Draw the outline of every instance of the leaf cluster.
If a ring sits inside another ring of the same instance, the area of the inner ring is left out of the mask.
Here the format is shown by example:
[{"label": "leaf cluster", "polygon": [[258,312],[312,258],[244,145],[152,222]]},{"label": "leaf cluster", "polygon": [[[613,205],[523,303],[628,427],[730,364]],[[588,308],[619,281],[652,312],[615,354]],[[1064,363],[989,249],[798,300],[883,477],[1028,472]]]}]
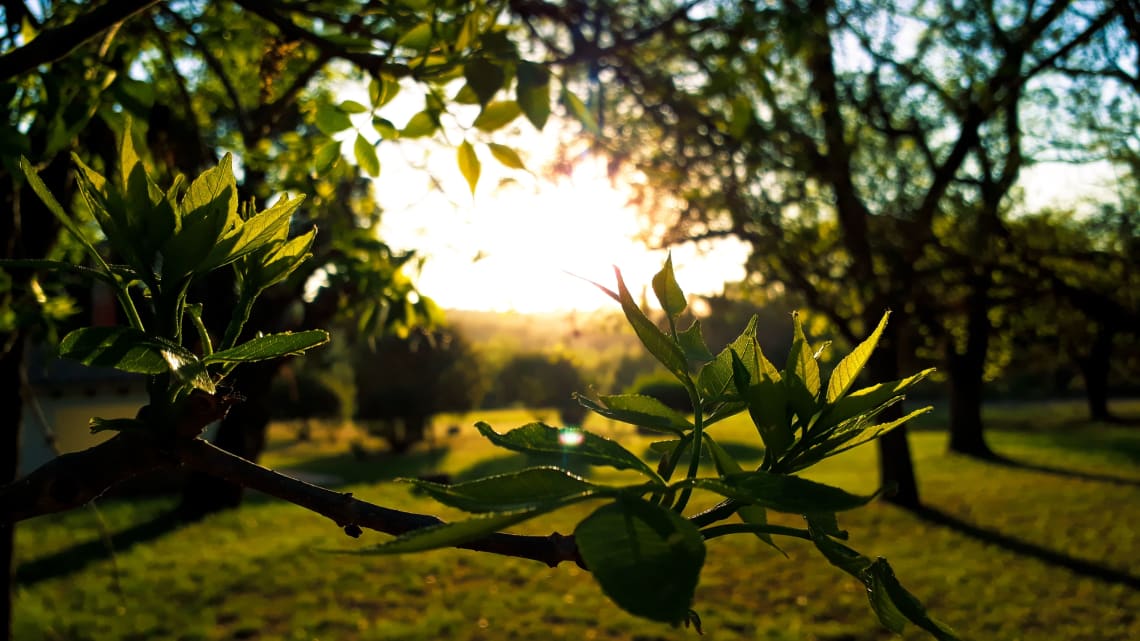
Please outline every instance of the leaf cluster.
[{"label": "leaf cluster", "polygon": [[[575,527],[574,535],[582,561],[612,601],[635,615],[674,624],[700,623],[691,606],[710,539],[733,534],[755,535],[776,547],[775,537],[786,536],[813,541],[825,558],[866,584],[872,608],[886,627],[897,632],[909,620],[942,640],[955,638],[952,632],[929,617],[917,600],[898,583],[885,560],[870,561],[839,541],[848,537],[838,526],[836,513],[863,506],[877,495],[862,496],[794,475],[819,461],[870,441],[930,408],[919,409],[899,419],[880,423],[875,417],[902,399],[906,391],[929,374],[930,370],[896,381],[857,388],[856,379],[872,355],[887,321],[887,314],[871,334],[842,359],[823,383],[818,361],[821,352],[808,343],[797,315],[791,352],[780,370],[764,355],[756,339],[756,317],[720,354],[711,354],[697,320],[681,331],[675,325],[688,304],[668,261],[651,283],[668,325],[660,328],[637,304],[617,269],[617,291],[597,285],[620,304],[627,320],[646,349],[685,387],[691,402],[691,413],[678,412],[652,396],[629,394],[578,396],[579,403],[603,417],[664,434],[668,439],[655,445],[656,461],[642,459],[617,442],[585,430],[532,423],[501,433],[482,421],[476,425],[481,434],[499,447],[563,462],[566,469],[546,465],[454,484],[410,480],[416,487],[443,504],[471,513],[473,517],[410,532],[372,549],[377,553],[404,553],[458,545],[581,501],[601,501],[601,505]],[[747,411],[765,451],[760,467],[748,471],[713,437],[716,422]],[[636,473],[636,479],[621,483],[597,483],[568,471],[571,465],[607,467]],[[687,514],[688,501],[694,491],[711,493],[722,500],[714,508],[695,514]],[[794,528],[767,523],[768,510],[804,516],[807,527]],[[698,464],[705,452],[714,463],[715,475],[703,475]],[[687,472],[677,473],[687,459]]]},{"label": "leaf cluster", "polygon": [[[271,359],[301,352],[327,342],[328,334],[322,330],[262,335],[240,342],[239,337],[255,300],[266,288],[286,278],[308,258],[316,229],[290,237],[290,221],[304,199],[282,196],[272,206],[257,212],[251,203],[239,207],[237,187],[230,156],[187,183],[180,175],[164,190],[155,183],[135,150],[128,120],[118,147],[119,175],[107,178],[74,155],[80,194],[107,241],[111,255],[123,263],[109,261],[45,185],[27,158],[19,164],[29,185],[85,251],[93,266],[80,272],[111,287],[128,322],[126,326],[80,328],[66,335],[60,343],[60,355],[88,364],[152,376],[151,415],[169,417],[193,389],[215,395],[217,384],[239,363]],[[223,268],[232,269],[239,298],[219,344],[202,321],[202,305],[186,300],[191,283]],[[92,420],[93,429],[141,427],[139,419]],[[77,271],[73,264],[35,260],[35,267]],[[195,332],[182,332],[187,319]]]}]

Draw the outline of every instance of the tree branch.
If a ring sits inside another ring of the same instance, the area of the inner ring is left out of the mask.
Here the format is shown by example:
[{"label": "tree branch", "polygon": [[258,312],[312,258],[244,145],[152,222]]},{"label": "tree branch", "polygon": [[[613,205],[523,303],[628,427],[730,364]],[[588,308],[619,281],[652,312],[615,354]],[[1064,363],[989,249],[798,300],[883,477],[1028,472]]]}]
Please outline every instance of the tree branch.
[{"label": "tree branch", "polygon": [[[330,518],[350,536],[359,537],[361,527],[395,535],[442,523],[437,517],[390,509],[354,498],[350,493],[339,493],[289,477],[236,456],[198,438],[179,449],[178,458],[188,467],[276,497]],[[553,533],[547,536],[527,536],[498,533],[457,547],[466,549],[540,561],[553,568],[563,561],[581,562],[573,537]]]},{"label": "tree branch", "polygon": [[157,4],[158,0],[116,0],[104,4],[63,25],[45,30],[27,44],[0,55],[0,81],[20,75],[39,66],[62,59],[85,43],[113,25],[129,18]]},{"label": "tree branch", "polygon": [[[114,485],[146,472],[183,466],[280,498],[331,519],[350,536],[359,537],[363,528],[396,535],[443,523],[436,517],[390,509],[354,498],[350,493],[340,493],[307,483],[268,469],[229,453],[199,438],[187,438],[164,447],[148,435],[122,433],[100,445],[53,459],[25,477],[0,488],[0,524],[10,524],[37,516],[73,509],[96,499]],[[585,568],[573,537],[554,532],[546,536],[532,536],[498,533],[458,546],[464,549],[538,561],[553,568],[564,561],[572,561]],[[183,427],[176,431],[184,437],[191,436],[217,416],[192,410]]]}]

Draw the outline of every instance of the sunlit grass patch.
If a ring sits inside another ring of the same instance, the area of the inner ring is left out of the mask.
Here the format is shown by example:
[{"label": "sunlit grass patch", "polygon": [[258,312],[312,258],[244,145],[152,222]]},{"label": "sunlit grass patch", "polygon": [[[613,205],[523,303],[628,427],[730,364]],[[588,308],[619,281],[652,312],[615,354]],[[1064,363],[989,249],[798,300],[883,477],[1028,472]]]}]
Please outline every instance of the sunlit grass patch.
[{"label": "sunlit grass patch", "polygon": [[[348,554],[388,538],[368,531],[359,541],[344,536],[329,520],[263,497],[239,511],[218,515],[118,552],[118,580],[106,555],[70,573],[22,584],[17,595],[16,639],[26,640],[205,639],[601,639],[632,640],[696,638],[694,633],[636,620],[607,601],[587,573],[568,563],[552,570],[536,563],[454,550],[391,558]],[[998,465],[945,454],[945,434],[924,430],[911,435],[922,496],[928,505],[970,526],[1112,571],[1117,578],[1140,577],[1140,540],[1133,529],[1140,515],[1140,467],[1128,457],[1140,450],[1140,431],[1124,427],[1076,425],[1065,432],[995,431],[989,437],[997,452],[1023,463],[1058,468],[1054,473]],[[1140,592],[1118,580],[1091,577],[927,521],[886,504],[876,503],[840,516],[865,554],[887,556],[907,585],[938,616],[972,639],[1121,641],[1140,638]],[[823,562],[803,541],[781,542],[789,560],[756,539],[744,536],[712,540],[696,601],[708,639],[890,639],[867,609],[862,585]],[[343,490],[392,507],[455,516],[389,479],[433,472],[462,477],[473,469],[515,469],[528,463],[525,457],[495,451],[472,429],[399,459],[381,456],[360,461],[336,459],[346,442],[292,443],[287,430],[275,429],[277,440],[266,461],[271,465],[343,475]],[[79,511],[20,524],[17,554],[25,565],[99,537],[90,513]],[[877,476],[874,446],[843,454],[813,469],[812,477],[859,492],[875,490]],[[168,500],[104,503],[101,510],[114,533],[151,518],[173,503]],[[521,528],[530,533],[567,532],[595,506],[583,503]],[[746,422],[727,421],[711,428],[718,440],[743,447],[756,440]],[[481,417],[504,431],[535,419],[533,413],[522,411]],[[654,437],[614,432],[633,452],[645,452]],[[1117,478],[1119,482],[1064,476],[1066,470]],[[797,516],[773,518],[797,525]],[[904,638],[926,638],[911,629]]]}]

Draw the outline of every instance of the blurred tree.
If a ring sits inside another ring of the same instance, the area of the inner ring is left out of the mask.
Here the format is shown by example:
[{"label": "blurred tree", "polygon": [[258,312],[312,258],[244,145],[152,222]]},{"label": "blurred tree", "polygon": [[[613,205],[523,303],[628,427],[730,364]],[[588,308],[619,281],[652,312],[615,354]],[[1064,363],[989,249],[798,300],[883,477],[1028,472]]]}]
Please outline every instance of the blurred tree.
[{"label": "blurred tree", "polygon": [[576,365],[567,356],[532,353],[516,355],[506,363],[495,378],[493,397],[494,403],[499,406],[518,404],[528,408],[555,408],[559,413],[560,421],[567,425],[580,425],[585,415],[585,409],[577,403],[573,394],[585,391],[586,386]]},{"label": "blurred tree", "polygon": [[354,360],[356,399],[356,416],[369,424],[369,430],[385,439],[394,453],[401,453],[424,439],[432,416],[442,412],[466,412],[478,406],[489,385],[480,364],[462,335],[453,330],[439,329],[434,331],[416,330],[405,338],[390,336],[377,340],[374,348],[358,347]]},{"label": "blurred tree", "polygon": [[[830,319],[847,343],[872,327],[884,309],[892,310],[891,322],[868,371],[877,380],[895,379],[917,346],[925,323],[943,318],[955,327],[954,350],[945,359],[955,380],[952,447],[960,452],[988,456],[978,411],[993,298],[993,275],[1002,247],[989,241],[1024,162],[1023,139],[1032,133],[1021,114],[1074,57],[1127,30],[1126,6],[1115,2],[981,3],[837,2],[829,0],[790,1],[761,4],[590,5],[571,21],[563,12],[533,10],[528,18],[547,43],[570,59],[581,59],[599,132],[597,149],[611,155],[615,172],[627,166],[643,174],[640,198],[649,211],[680,213],[667,222],[664,244],[734,235],[753,244],[753,269],[768,280],[780,282]],[[904,431],[880,440],[882,480],[898,485],[894,502],[917,506],[918,494]],[[652,21],[654,13],[671,18],[669,28],[648,34],[637,51],[609,49],[605,43]],[[951,236],[968,252],[947,250]],[[941,297],[950,287],[958,294],[950,301]]]}]

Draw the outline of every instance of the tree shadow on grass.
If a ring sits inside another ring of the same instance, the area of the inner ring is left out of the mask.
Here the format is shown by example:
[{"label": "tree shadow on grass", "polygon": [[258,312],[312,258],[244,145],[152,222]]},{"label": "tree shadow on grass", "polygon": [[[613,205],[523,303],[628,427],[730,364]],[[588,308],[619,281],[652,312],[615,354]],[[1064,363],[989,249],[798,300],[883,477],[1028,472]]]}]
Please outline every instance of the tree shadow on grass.
[{"label": "tree shadow on grass", "polygon": [[77,544],[54,553],[34,560],[20,563],[15,570],[14,576],[16,584],[30,586],[43,581],[65,576],[81,570],[90,564],[111,557],[116,553],[125,551],[133,546],[155,540],[185,524],[174,512],[168,511],[154,518],[121,531],[109,534],[109,542],[99,538]]},{"label": "tree shadow on grass", "polygon": [[[16,584],[30,586],[46,580],[62,577],[81,570],[93,563],[101,561],[128,550],[137,545],[153,541],[191,522],[181,517],[176,509],[167,511],[149,520],[109,534],[109,542],[100,537],[76,544],[40,558],[20,563],[14,573]],[[385,453],[372,455],[363,459],[348,453],[316,458],[292,464],[277,471],[289,476],[331,488],[357,483],[376,482],[403,477],[416,477],[430,475],[446,453],[445,448],[415,452],[398,456]],[[255,492],[247,492],[244,504],[259,504],[279,499]]]},{"label": "tree shadow on grass", "polygon": [[1076,574],[1110,583],[1122,585],[1134,590],[1140,591],[1140,578],[1101,564],[1076,558],[963,520],[958,517],[930,506],[922,506],[908,511],[926,522],[949,529],[984,543],[996,546],[1019,555],[1030,557],[1058,567],[1066,568]]},{"label": "tree shadow on grass", "polygon": [[434,474],[437,467],[447,453],[447,448],[435,448],[414,451],[398,455],[386,452],[361,454],[347,451],[290,463],[276,469],[281,473],[325,487],[333,488],[362,483],[371,483]]},{"label": "tree shadow on grass", "polygon": [[981,460],[993,464],[1016,469],[1081,480],[1126,486],[1140,487],[1140,479],[1134,479],[1070,469],[1040,464],[1013,459],[1003,455],[999,454]]}]

